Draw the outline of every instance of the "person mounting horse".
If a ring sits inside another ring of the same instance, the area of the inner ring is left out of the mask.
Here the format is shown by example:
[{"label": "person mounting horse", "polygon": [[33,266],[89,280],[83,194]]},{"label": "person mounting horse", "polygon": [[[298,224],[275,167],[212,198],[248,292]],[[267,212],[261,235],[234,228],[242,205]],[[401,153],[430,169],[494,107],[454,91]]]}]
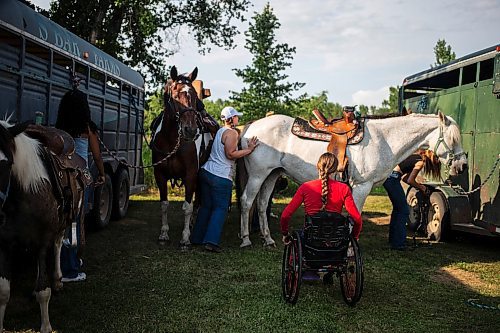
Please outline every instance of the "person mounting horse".
[{"label": "person mounting horse", "polygon": [[[176,67],[174,65],[171,70],[170,76],[165,85],[165,93],[170,95],[173,98],[186,106],[194,107],[200,114],[200,121],[199,125],[202,132],[209,131],[213,139],[219,128],[219,124],[206,110],[204,104],[197,94],[195,96],[195,101],[191,100],[181,101],[181,97],[180,93],[182,89],[181,87],[185,85],[190,87],[189,89],[194,88],[192,84],[196,79],[198,70],[197,67],[189,74],[184,74],[178,75]],[[164,111],[162,111],[159,115],[155,117],[151,123],[150,128],[151,132],[155,133],[162,120]],[[189,97],[193,99],[193,96]]]},{"label": "person mounting horse", "polygon": [[[182,207],[184,214],[184,226],[180,245],[183,250],[190,246],[190,226],[194,209],[193,196],[197,190],[198,174],[198,168],[203,164],[210,154],[210,147],[211,133],[215,134],[219,126],[215,120],[203,121],[203,115],[199,110],[204,108],[192,84],[197,75],[197,67],[189,74],[178,74],[175,65],[170,70],[170,78],[165,86],[164,99],[164,110],[161,115],[160,122],[156,121],[154,133],[150,145],[152,152],[152,159],[154,166],[154,175],[160,194],[162,216],[161,218],[162,224],[158,242],[163,243],[169,240],[168,232],[169,228],[167,212],[168,208],[168,179],[175,185],[179,179],[185,188],[185,201]],[[208,127],[209,133],[203,130]]]}]

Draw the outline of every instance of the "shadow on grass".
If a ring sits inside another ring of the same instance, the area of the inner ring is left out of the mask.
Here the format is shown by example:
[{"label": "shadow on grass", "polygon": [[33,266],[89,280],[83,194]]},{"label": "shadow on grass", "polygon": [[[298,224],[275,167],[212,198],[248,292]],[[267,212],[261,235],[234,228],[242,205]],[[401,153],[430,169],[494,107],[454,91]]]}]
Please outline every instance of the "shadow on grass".
[{"label": "shadow on grass", "polygon": [[[271,234],[278,244],[276,248],[264,248],[258,234],[251,234],[252,249],[239,249],[239,212],[234,203],[224,228],[222,239],[223,254],[208,253],[197,247],[186,253],[180,252],[177,246],[182,232],[182,201],[171,201],[169,212],[171,244],[159,247],[157,240],[160,228],[160,204],[157,200],[131,201],[127,218],[112,222],[104,231],[88,233],[88,243],[84,256],[88,280],[82,283],[66,284],[62,293],[53,296],[50,306],[52,326],[60,332],[274,332],[282,331],[293,332],[451,332],[499,332],[498,311],[480,309],[465,302],[470,299],[477,299],[476,303],[499,305],[498,279],[500,269],[498,245],[485,242],[477,243],[473,240],[461,240],[449,243],[437,243],[408,252],[392,252],[387,244],[388,218],[385,213],[370,210],[364,213],[365,220],[360,242],[364,257],[365,271],[365,285],[363,297],[354,309],[343,304],[338,281],[331,287],[318,282],[303,283],[297,306],[286,306],[281,299],[281,261],[283,248],[279,231],[279,222],[275,218],[270,221]],[[39,312],[37,303],[28,297],[32,289],[32,284],[17,283],[6,313],[5,328],[16,331],[39,328]],[[292,228],[300,228],[303,221],[301,209],[292,220]],[[281,212],[286,205],[275,204],[272,211]],[[473,277],[479,280],[476,284],[469,283]],[[386,219],[375,223],[370,219]]]}]

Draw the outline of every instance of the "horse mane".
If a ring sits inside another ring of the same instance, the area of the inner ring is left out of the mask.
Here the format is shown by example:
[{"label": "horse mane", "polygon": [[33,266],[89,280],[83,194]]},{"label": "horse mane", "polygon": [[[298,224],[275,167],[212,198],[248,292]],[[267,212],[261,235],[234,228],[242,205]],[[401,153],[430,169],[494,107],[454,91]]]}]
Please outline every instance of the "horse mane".
[{"label": "horse mane", "polygon": [[366,115],[362,116],[363,118],[368,119],[383,119],[397,117],[401,117],[405,116],[405,115],[397,113],[387,113],[389,114],[377,115]]},{"label": "horse mane", "polygon": [[[19,133],[14,139],[14,143],[16,147],[15,151],[13,153],[13,161],[12,172],[22,189],[26,192],[36,193],[40,191],[45,181],[50,182],[50,181],[46,168],[40,155],[43,150],[42,144],[37,140],[31,138],[23,133]],[[0,120],[0,124],[7,128],[14,126],[6,121]]]}]

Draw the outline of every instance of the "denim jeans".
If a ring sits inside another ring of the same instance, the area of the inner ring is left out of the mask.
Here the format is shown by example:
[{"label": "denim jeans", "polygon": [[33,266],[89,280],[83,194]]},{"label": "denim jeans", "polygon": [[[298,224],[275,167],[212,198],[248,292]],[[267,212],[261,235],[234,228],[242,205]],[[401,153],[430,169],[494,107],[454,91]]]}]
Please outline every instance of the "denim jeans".
[{"label": "denim jeans", "polygon": [[[80,213],[76,217],[77,225],[76,231],[77,239],[77,246],[74,247],[63,245],[61,251],[60,264],[63,277],[68,278],[75,278],[80,271],[80,261],[77,254],[80,243],[80,231],[81,223],[79,222],[80,218]],[[75,146],[75,153],[84,159],[88,166],[88,138],[74,138]],[[84,215],[87,210],[87,205],[90,188],[86,188],[84,191],[84,198],[83,203],[84,207],[83,211]],[[69,236],[70,245],[72,242],[72,237],[71,226],[69,228]]]},{"label": "denim jeans", "polygon": [[406,225],[409,219],[409,209],[407,203],[405,194],[400,182],[401,177],[393,173],[387,179],[383,184],[383,185],[387,192],[393,206],[390,222],[389,231],[389,241],[392,248],[398,248],[405,247],[406,235]]},{"label": "denim jeans", "polygon": [[202,168],[199,173],[199,182],[201,198],[201,206],[198,212],[198,216],[191,235],[191,242],[194,244],[205,244],[209,243],[213,245],[219,245],[223,227],[228,213],[228,204],[230,203],[232,190],[232,181],[226,178],[219,177],[210,173]]}]

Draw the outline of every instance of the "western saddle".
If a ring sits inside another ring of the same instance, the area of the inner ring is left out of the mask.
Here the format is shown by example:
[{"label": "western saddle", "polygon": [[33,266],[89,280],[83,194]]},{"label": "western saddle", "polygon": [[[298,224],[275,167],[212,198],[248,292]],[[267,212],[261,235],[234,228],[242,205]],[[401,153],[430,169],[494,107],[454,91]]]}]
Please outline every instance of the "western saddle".
[{"label": "western saddle", "polygon": [[[87,168],[85,160],[77,154],[75,154],[75,146],[73,138],[66,132],[52,127],[47,127],[39,125],[29,125],[25,132],[28,136],[41,142],[45,149],[44,154],[44,161],[51,181],[53,192],[59,203],[59,216],[68,224],[73,223],[76,228],[75,218],[79,215],[80,219],[79,223],[83,223],[85,212],[83,211],[84,189],[92,183],[92,177]],[[82,233],[81,237],[82,245],[84,244],[84,228],[80,228]]]},{"label": "western saddle", "polygon": [[330,133],[331,137],[326,151],[333,153],[338,159],[339,165],[337,170],[342,173],[347,169],[348,159],[346,155],[346,148],[348,141],[356,135],[360,126],[356,120],[346,115],[342,118],[338,119],[328,120],[318,109],[314,109],[312,112],[316,119],[309,120],[311,127],[318,131]]}]

